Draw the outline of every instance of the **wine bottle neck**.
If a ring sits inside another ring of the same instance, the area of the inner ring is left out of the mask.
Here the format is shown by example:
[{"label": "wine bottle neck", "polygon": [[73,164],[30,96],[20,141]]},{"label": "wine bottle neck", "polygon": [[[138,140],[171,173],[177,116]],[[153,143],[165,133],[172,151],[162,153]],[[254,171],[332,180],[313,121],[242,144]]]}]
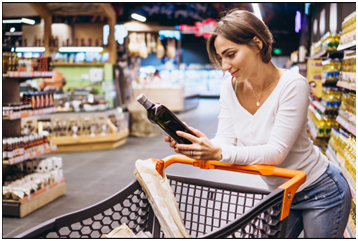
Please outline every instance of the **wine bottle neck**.
[{"label": "wine bottle neck", "polygon": [[153,106],[153,102],[151,101],[147,98],[145,102],[141,105],[145,106],[143,107],[148,110],[149,109]]}]

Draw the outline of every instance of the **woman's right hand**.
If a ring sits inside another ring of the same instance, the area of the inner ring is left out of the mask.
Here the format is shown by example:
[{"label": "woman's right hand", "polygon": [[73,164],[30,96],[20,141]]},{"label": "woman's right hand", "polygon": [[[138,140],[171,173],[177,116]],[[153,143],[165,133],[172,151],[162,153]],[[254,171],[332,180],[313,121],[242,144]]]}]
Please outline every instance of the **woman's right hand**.
[{"label": "woman's right hand", "polygon": [[170,147],[174,149],[175,149],[177,142],[171,138],[171,137],[167,135],[167,137],[166,135],[164,139],[166,143],[167,142],[170,143]]}]

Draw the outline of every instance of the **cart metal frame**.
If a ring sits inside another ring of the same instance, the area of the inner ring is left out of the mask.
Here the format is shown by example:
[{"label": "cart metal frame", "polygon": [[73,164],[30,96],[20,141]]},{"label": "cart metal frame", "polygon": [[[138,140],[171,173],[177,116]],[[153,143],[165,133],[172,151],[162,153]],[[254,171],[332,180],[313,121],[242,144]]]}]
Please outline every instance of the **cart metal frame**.
[{"label": "cart metal frame", "polygon": [[[271,193],[267,190],[209,181],[172,175],[166,175],[175,195],[182,218],[186,228],[192,237],[209,238],[224,238],[228,237],[239,238],[285,238],[287,219],[292,199],[299,186],[305,181],[306,176],[304,172],[263,165],[253,165],[243,166],[210,161],[193,160],[184,156],[170,156],[162,160],[151,159],[159,163],[156,170],[163,176],[163,169],[174,163],[188,164],[205,169],[217,169],[269,176],[278,176],[290,179]],[[98,238],[124,223],[135,233],[149,231],[156,238],[165,238],[163,233],[146,196],[139,183],[135,180],[123,189],[106,199],[89,207],[54,218],[36,226],[16,236],[15,238]]]}]

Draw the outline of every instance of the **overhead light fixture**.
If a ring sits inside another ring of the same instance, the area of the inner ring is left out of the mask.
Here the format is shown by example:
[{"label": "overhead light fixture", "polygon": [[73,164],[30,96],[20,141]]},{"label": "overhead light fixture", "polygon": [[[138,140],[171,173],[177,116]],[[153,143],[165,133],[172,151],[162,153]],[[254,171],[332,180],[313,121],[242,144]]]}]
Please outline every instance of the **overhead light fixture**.
[{"label": "overhead light fixture", "polygon": [[15,52],[45,52],[45,47],[16,47],[15,50]]},{"label": "overhead light fixture", "polygon": [[101,52],[103,51],[103,47],[60,47],[58,51],[61,52]]},{"label": "overhead light fixture", "polygon": [[262,19],[262,15],[261,17],[260,9],[258,3],[252,3],[253,11],[254,9],[254,13],[261,21]]},{"label": "overhead light fixture", "polygon": [[130,15],[132,16],[131,17],[136,20],[143,22],[147,21],[146,20],[146,18],[144,16],[134,13]]},{"label": "overhead light fixture", "polygon": [[11,27],[10,30],[11,33],[15,32],[15,27]]},{"label": "overhead light fixture", "polygon": [[23,19],[13,19],[3,20],[3,23],[7,24],[11,24],[11,23],[13,24],[16,23],[14,24],[19,23],[17,24],[21,23],[24,23],[32,25],[34,25],[36,21],[31,19],[25,18],[21,18]]},{"label": "overhead light fixture", "polygon": [[3,23],[6,23],[4,24],[9,23],[22,23],[21,19],[11,19],[7,20],[3,20]]},{"label": "overhead light fixture", "polygon": [[21,19],[22,23],[31,24],[29,25],[34,25],[36,21],[31,19],[23,18]]}]

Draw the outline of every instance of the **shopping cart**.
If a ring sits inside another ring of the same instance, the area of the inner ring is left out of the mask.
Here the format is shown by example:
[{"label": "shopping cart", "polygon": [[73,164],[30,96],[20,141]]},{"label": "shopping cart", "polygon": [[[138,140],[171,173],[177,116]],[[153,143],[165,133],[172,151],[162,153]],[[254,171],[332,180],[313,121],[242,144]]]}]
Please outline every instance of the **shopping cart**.
[{"label": "shopping cart", "polygon": [[[195,160],[179,155],[163,158],[165,168],[174,163],[180,163],[192,165],[204,169],[216,169],[268,176],[276,176],[290,179],[272,192],[262,189],[213,182],[199,179],[168,175],[167,177],[175,195],[186,229],[192,237],[209,238],[223,238],[227,237],[240,238],[285,238],[287,219],[292,199],[299,186],[305,182],[306,176],[304,172],[263,165],[249,165],[243,166],[212,161],[203,161]],[[158,221],[138,181],[134,181],[123,189],[110,197],[90,207],[54,218],[20,234],[14,238],[98,238],[103,234],[107,234],[124,223],[135,233],[150,231],[155,238],[163,238],[164,236]]]}]

